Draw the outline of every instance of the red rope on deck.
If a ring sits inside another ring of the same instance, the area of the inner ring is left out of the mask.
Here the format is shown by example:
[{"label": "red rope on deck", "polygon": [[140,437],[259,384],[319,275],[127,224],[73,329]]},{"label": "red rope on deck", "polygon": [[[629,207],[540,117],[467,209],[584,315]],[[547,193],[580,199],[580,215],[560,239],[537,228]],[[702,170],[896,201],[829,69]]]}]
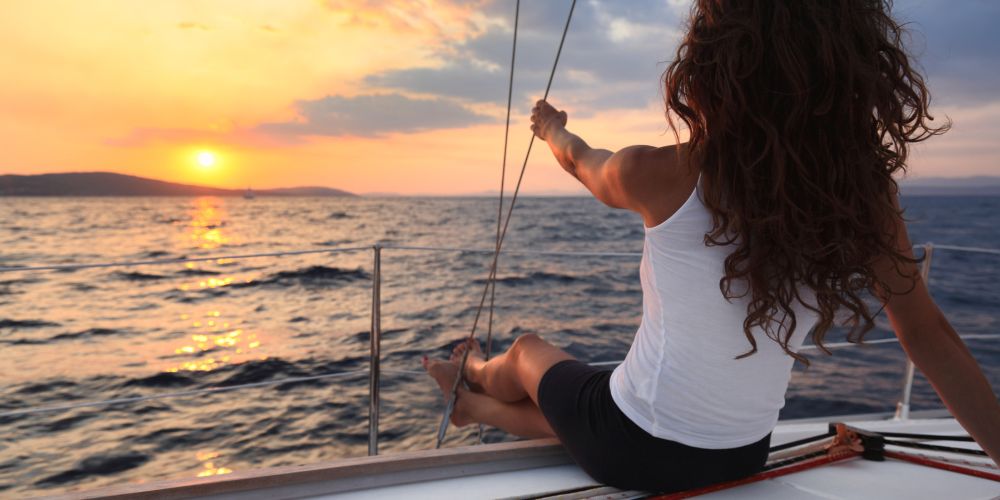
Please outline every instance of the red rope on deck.
[{"label": "red rope on deck", "polygon": [[998,482],[1000,482],[1000,475],[971,468],[963,467],[942,462],[940,462],[917,456],[893,451],[885,451],[884,456],[903,460],[922,465],[941,469],[954,472],[979,477]]}]

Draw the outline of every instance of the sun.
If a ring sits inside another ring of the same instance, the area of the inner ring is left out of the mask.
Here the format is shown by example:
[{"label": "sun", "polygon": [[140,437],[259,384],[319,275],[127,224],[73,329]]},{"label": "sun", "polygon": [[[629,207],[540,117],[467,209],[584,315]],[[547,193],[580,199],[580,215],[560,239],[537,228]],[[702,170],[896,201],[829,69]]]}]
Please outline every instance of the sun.
[{"label": "sun", "polygon": [[197,153],[196,157],[196,161],[199,166],[206,169],[214,167],[217,161],[216,154],[211,151],[204,150]]}]

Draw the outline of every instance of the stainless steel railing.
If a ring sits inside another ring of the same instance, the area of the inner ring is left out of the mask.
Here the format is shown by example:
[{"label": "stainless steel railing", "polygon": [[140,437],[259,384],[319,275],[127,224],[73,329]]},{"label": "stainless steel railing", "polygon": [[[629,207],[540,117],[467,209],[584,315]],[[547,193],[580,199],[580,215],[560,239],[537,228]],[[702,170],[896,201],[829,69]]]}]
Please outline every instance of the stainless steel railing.
[{"label": "stainless steel railing", "polygon": [[378,449],[379,405],[380,398],[379,393],[380,378],[381,316],[381,246],[377,244],[372,247],[373,253],[372,296],[369,371],[369,432],[368,455],[377,455]]},{"label": "stainless steel railing", "polygon": [[[378,445],[380,397],[379,391],[381,372],[381,302],[382,254],[384,250],[434,252],[458,252],[492,254],[492,249],[433,246],[379,245],[366,246],[197,257],[176,259],[163,259],[93,263],[0,267],[0,273],[26,271],[60,271],[81,269],[151,265],[163,265],[224,259],[231,260],[267,257],[371,251],[373,256],[371,318],[369,370],[369,397],[368,454],[377,455]],[[75,408],[125,404],[154,399],[190,396],[274,385],[288,382],[341,377],[362,374],[364,370],[349,371],[231,386],[137,397],[85,402],[0,412],[0,417],[62,411]],[[996,249],[926,243],[914,246],[923,248],[925,257],[921,270],[922,279],[928,283],[934,249],[996,255],[1000,255],[1000,250]],[[534,250],[504,250],[504,254],[523,255],[586,257],[640,258],[641,252],[585,252]],[[915,373],[915,365],[908,359],[895,418],[902,420],[909,418],[912,389]],[[962,339],[1000,339],[1000,335],[965,335]],[[850,343],[833,343],[825,347],[836,348],[858,345]],[[621,361],[604,361],[591,364],[602,366],[618,365]],[[896,342],[895,338],[865,342],[871,344]],[[405,370],[385,370],[394,373],[415,373]],[[801,349],[812,349],[816,346],[805,346]]]},{"label": "stainless steel railing", "polygon": [[[915,377],[915,364],[908,356],[907,358],[902,393],[900,400],[897,404],[894,420],[908,420],[909,416],[913,382]],[[924,250],[923,261],[921,267],[921,277],[923,281],[929,289],[929,277],[934,248],[933,244],[927,243],[923,245]]]},{"label": "stainless steel railing", "polygon": [[[523,250],[503,250],[505,254],[526,255],[592,257],[618,257],[639,258],[643,254],[635,252],[578,252]],[[915,364],[907,357],[903,386],[894,419],[905,420],[909,418],[912,389],[915,377]],[[376,265],[380,262],[381,249],[438,252],[467,252],[491,254],[494,250],[484,249],[432,246],[376,246],[372,247],[376,255]],[[377,454],[378,408],[379,404],[378,387],[373,385],[370,391],[369,455]],[[378,300],[373,299],[372,319],[373,323],[371,340],[373,356],[370,361],[372,368],[372,380],[377,380],[379,367],[378,349],[376,345],[380,343],[380,312]],[[924,249],[924,257],[921,268],[921,277],[929,289],[929,278],[933,254],[935,246],[932,242],[913,246]],[[1000,255],[1000,250],[987,248],[950,245],[936,245],[939,249],[996,255]],[[378,294],[380,278],[378,266],[373,274],[373,298]],[[591,364],[598,366],[614,366],[622,361],[604,361]],[[828,349],[859,345],[850,343],[827,344]],[[1000,338],[1000,335],[969,335],[961,338]],[[884,339],[884,341],[869,341],[868,344],[876,343],[899,342],[895,339]],[[805,350],[817,348],[816,346],[804,346]]]}]

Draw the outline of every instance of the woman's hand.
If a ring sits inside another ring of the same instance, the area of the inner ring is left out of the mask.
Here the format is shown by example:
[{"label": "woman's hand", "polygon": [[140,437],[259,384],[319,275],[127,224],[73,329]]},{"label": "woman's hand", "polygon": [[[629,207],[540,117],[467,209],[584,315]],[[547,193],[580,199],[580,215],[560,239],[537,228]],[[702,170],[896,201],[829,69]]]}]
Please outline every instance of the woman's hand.
[{"label": "woman's hand", "polygon": [[558,111],[544,100],[539,100],[532,109],[531,121],[532,123],[531,128],[535,135],[544,140],[548,141],[558,132],[565,129],[567,123],[568,117],[565,111]]}]

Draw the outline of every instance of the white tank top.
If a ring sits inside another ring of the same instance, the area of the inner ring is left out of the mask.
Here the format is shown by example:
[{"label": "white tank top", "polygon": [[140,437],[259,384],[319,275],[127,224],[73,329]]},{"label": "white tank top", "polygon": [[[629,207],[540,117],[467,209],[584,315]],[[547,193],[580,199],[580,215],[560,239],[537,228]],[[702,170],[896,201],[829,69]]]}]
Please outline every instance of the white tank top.
[{"label": "white tank top", "polygon": [[[712,227],[711,215],[700,200],[700,184],[676,213],[659,225],[646,229],[640,275],[643,294],[643,311],[641,323],[624,362],[614,370],[610,380],[611,396],[622,412],[641,428],[654,436],[701,448],[714,449],[732,448],[754,443],[773,430],[782,407],[794,360],[761,331],[753,331],[758,352],[742,359],[733,359],[749,351],[751,347],[743,332],[743,322],[747,313],[747,299],[726,300],[720,291],[719,282],[724,274],[724,261],[733,247],[705,246],[704,236]],[[817,315],[796,302],[793,307],[798,325],[788,345],[795,352],[817,320]],[[812,295],[803,293],[804,300],[811,300]]]}]

